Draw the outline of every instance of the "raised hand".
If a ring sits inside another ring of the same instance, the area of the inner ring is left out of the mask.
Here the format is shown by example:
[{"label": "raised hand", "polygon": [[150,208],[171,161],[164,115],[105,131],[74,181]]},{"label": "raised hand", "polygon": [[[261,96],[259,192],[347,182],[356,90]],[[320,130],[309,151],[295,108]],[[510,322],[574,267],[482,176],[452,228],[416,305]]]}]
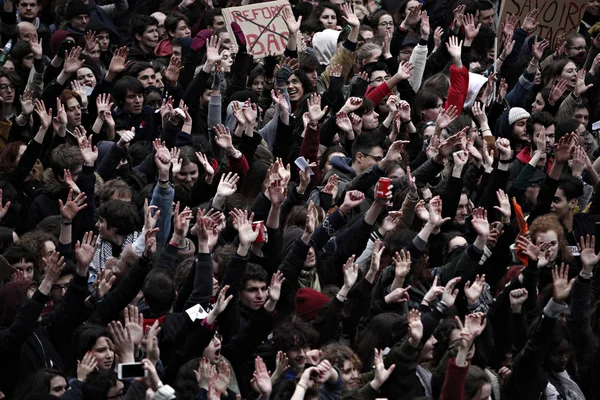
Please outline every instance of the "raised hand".
[{"label": "raised hand", "polygon": [[[271,90],[271,97],[273,101],[274,104],[276,105],[280,112],[289,113],[290,111],[290,107],[284,96],[282,92],[278,90],[276,93],[275,90]],[[256,113],[256,105],[252,104],[253,108],[253,112]],[[244,113],[246,116],[246,108],[244,108]]]},{"label": "raised hand", "polygon": [[221,39],[216,35],[212,35],[206,44],[206,53],[207,61],[206,61],[209,65],[211,70],[216,63],[222,59],[222,57],[219,52],[221,45]]},{"label": "raised hand", "polygon": [[355,255],[351,255],[346,262],[343,267],[344,281],[344,285],[349,291],[354,285],[358,277],[358,264],[355,263]]},{"label": "raised hand", "polygon": [[225,150],[233,148],[232,139],[229,128],[226,128],[223,124],[217,125],[213,127],[213,132],[214,130],[215,136],[214,141],[216,145]]},{"label": "raised hand", "polygon": [[350,26],[354,28],[358,28],[360,25],[360,21],[358,17],[356,15],[351,5],[347,3],[343,4],[342,3],[341,10],[342,10],[343,18]]},{"label": "raised hand", "polygon": [[580,239],[580,247],[579,245],[580,257],[584,272],[589,274],[592,273],[593,269],[600,261],[600,253],[598,254],[595,253],[595,236],[586,235],[584,238],[583,235]]},{"label": "raised hand", "polygon": [[386,304],[401,303],[405,302],[409,300],[409,296],[408,291],[411,287],[409,286],[405,288],[397,288],[393,290],[388,294],[385,296],[384,300]]},{"label": "raised hand", "polygon": [[473,305],[477,303],[482,293],[485,286],[485,274],[480,275],[478,273],[475,280],[471,286],[471,281],[467,281],[464,288],[465,296],[469,305]]},{"label": "raised hand", "polygon": [[412,75],[414,68],[413,64],[407,61],[402,61],[399,66],[396,75],[400,80],[405,80],[409,79]]},{"label": "raised hand", "polygon": [[396,252],[393,257],[393,261],[395,266],[395,276],[403,279],[407,276],[410,271],[411,263],[412,263],[410,253],[411,252],[402,250],[400,252]]},{"label": "raised hand", "polygon": [[414,347],[418,346],[423,336],[423,325],[421,319],[421,313],[415,309],[409,310],[408,317],[409,339],[409,343]]},{"label": "raised hand", "polygon": [[574,132],[564,136],[560,138],[559,142],[555,146],[555,162],[562,163],[566,163],[571,157],[575,149],[575,145],[577,142],[577,134]]},{"label": "raised hand", "polygon": [[296,20],[292,12],[290,7],[284,7],[282,14],[283,19],[288,29],[290,36],[297,34],[302,22],[302,15]]},{"label": "raised hand", "polygon": [[432,285],[423,298],[423,303],[424,301],[428,307],[432,308],[432,303],[437,300],[439,296],[440,296],[444,293],[444,289],[446,289],[442,286],[438,286],[438,276],[435,276]]},{"label": "raised hand", "polygon": [[497,198],[499,206],[494,206],[494,210],[495,209],[502,215],[503,223],[509,223],[511,215],[511,206],[509,198],[507,194],[500,188],[496,193]]},{"label": "raised hand", "polygon": [[459,277],[455,277],[448,282],[444,288],[441,301],[447,305],[450,309],[454,305],[459,291],[455,286],[460,282],[461,278]]},{"label": "raised hand", "polygon": [[336,116],[336,124],[339,129],[344,132],[353,132],[352,122],[351,121],[346,112],[342,111],[340,111]]},{"label": "raised hand", "polygon": [[22,113],[25,117],[28,117],[33,113],[34,109],[33,91],[29,90],[26,89],[20,97],[20,101]]},{"label": "raised hand", "polygon": [[221,175],[221,179],[217,188],[217,195],[224,197],[230,196],[237,191],[237,182],[239,181],[239,177],[237,174],[230,172],[226,175]]},{"label": "raised hand", "polygon": [[487,321],[486,317],[484,313],[474,313],[466,316],[465,321],[465,326],[471,333],[474,336],[473,339],[480,335],[482,333],[486,326]]},{"label": "raised hand", "polygon": [[134,345],[130,330],[124,328],[120,321],[113,321],[108,326],[109,332],[110,332],[113,344],[113,348],[116,354],[118,354],[120,362],[125,363],[134,362]]},{"label": "raised hand", "polygon": [[584,93],[589,89],[595,85],[592,84],[586,85],[585,80],[586,75],[586,71],[585,69],[581,69],[577,74],[577,81],[573,92],[576,96],[580,96]]},{"label": "raised hand", "polygon": [[84,161],[84,165],[89,166],[93,166],[98,157],[98,150],[96,146],[92,146],[92,135],[86,136],[86,129],[82,126],[78,128],[75,128],[75,132]]},{"label": "raised hand", "polygon": [[510,159],[512,155],[512,151],[509,140],[505,138],[501,138],[497,140],[496,141],[496,151],[498,152],[500,160],[510,160]]},{"label": "raised hand", "polygon": [[315,93],[314,92],[308,100],[308,107],[309,119],[311,124],[316,124],[324,117],[328,110],[328,106],[325,106],[325,108],[321,109],[321,96]]},{"label": "raised hand", "polygon": [[67,74],[71,74],[76,73],[78,69],[79,69],[83,66],[85,61],[78,58],[81,56],[82,51],[81,47],[77,46],[77,47],[72,48],[70,52],[65,51],[65,60],[63,66],[63,71]]},{"label": "raised hand", "polygon": [[422,4],[418,4],[415,8],[408,13],[406,15],[402,23],[404,25],[406,25],[412,27],[416,26],[420,21],[421,20],[422,12],[421,13]]},{"label": "raised hand", "polygon": [[285,371],[289,368],[289,362],[287,357],[285,353],[278,350],[276,358],[276,367],[274,372],[270,378],[273,384],[278,381],[280,377],[284,375]]},{"label": "raised hand", "polygon": [[537,28],[539,24],[538,15],[539,17],[539,9],[535,9],[530,11],[526,16],[521,26],[521,28],[530,34],[534,32]]},{"label": "raised hand", "polygon": [[539,36],[535,36],[534,41],[532,48],[532,55],[535,59],[539,61],[542,59],[545,49],[549,46],[550,42],[549,41],[545,39],[538,41]]},{"label": "raised hand", "polygon": [[85,193],[79,193],[73,200],[73,189],[70,189],[69,193],[66,200],[65,205],[60,198],[59,201],[59,208],[62,219],[67,222],[71,221],[75,218],[76,214],[87,206],[86,200],[87,198]]},{"label": "raised hand", "polygon": [[93,371],[97,369],[98,364],[95,356],[93,351],[88,351],[81,360],[77,360],[77,379],[81,382],[85,381],[88,375]]},{"label": "raised hand", "polygon": [[52,109],[46,110],[43,100],[35,99],[35,111],[39,118],[40,122],[41,128],[47,130],[51,126],[52,122]]},{"label": "raised hand", "polygon": [[426,222],[429,220],[429,212],[426,205],[424,200],[419,200],[416,206],[415,211],[417,216],[421,221]]},{"label": "raised hand", "polygon": [[363,103],[363,99],[359,97],[349,97],[344,105],[341,110],[349,114],[355,111],[361,107]]},{"label": "raised hand", "polygon": [[568,298],[575,280],[575,277],[569,281],[568,276],[569,266],[562,263],[560,267],[559,266],[555,266],[552,271],[553,283],[553,300],[557,303],[561,304]]},{"label": "raised hand", "polygon": [[509,298],[511,307],[511,311],[514,313],[520,313],[524,303],[527,299],[528,295],[527,289],[523,288],[519,288],[521,289],[516,289],[512,290],[509,294]]},{"label": "raised hand", "polygon": [[273,206],[280,207],[284,201],[287,195],[287,186],[284,186],[281,180],[277,179],[272,182],[271,183],[268,189],[270,199]]},{"label": "raised hand", "polygon": [[124,317],[124,325],[126,329],[130,332],[134,345],[137,346],[141,345],[144,334],[144,317],[139,311],[138,307],[132,305],[128,305],[123,311]]},{"label": "raised hand", "polygon": [[467,6],[463,4],[458,6],[453,10],[454,22],[454,27],[455,25],[457,29],[458,28],[462,27],[465,15],[464,13]]},{"label": "raised hand", "polygon": [[371,386],[377,391],[389,378],[393,372],[395,368],[395,364],[390,365],[390,367],[386,370],[383,358],[383,352],[375,348],[374,353],[374,366],[375,374],[374,378],[371,382]]},{"label": "raised hand", "polygon": [[481,23],[480,23],[476,25],[475,22],[475,16],[471,14],[466,14],[464,18],[464,33],[465,31],[466,40],[471,41],[477,36],[481,27]]},{"label": "raised hand", "polygon": [[181,64],[181,56],[172,55],[167,68],[163,68],[163,75],[168,82],[177,83],[178,81],[181,70],[184,68]]},{"label": "raised hand", "polygon": [[85,233],[82,242],[78,241],[76,242],[74,251],[75,259],[77,262],[78,271],[80,269],[87,272],[87,268],[93,260],[93,257],[97,248],[97,236],[94,235],[92,231]]},{"label": "raised hand", "polygon": [[461,49],[463,45],[463,41],[459,41],[458,37],[452,35],[446,44],[446,46],[449,54],[453,60],[454,65],[458,67],[462,66],[461,57]]},{"label": "raised hand", "polygon": [[259,233],[258,231],[253,231],[252,223],[254,216],[253,212],[248,218],[248,210],[241,211],[237,210],[238,212],[234,215],[232,211],[232,217],[234,217],[234,228],[238,231],[238,235],[240,243],[245,246],[250,246],[256,239]]},{"label": "raised hand", "polygon": [[251,381],[251,385],[254,391],[258,392],[263,396],[269,396],[272,390],[272,382],[264,362],[260,356],[255,357],[255,369]]},{"label": "raised hand", "polygon": [[484,208],[480,207],[474,210],[472,214],[472,219],[471,223],[474,230],[479,236],[486,237],[489,235],[489,223],[487,219],[487,212]]},{"label": "raised hand", "polygon": [[124,46],[117,49],[113,54],[108,70],[107,75],[110,79],[109,80],[114,79],[118,75],[124,72],[130,65],[130,61],[127,61],[128,53],[128,48]]},{"label": "raised hand", "polygon": [[429,218],[428,223],[432,225],[435,228],[440,228],[443,224],[451,219],[450,217],[442,218],[442,201],[439,196],[435,196],[430,200],[429,205]]}]

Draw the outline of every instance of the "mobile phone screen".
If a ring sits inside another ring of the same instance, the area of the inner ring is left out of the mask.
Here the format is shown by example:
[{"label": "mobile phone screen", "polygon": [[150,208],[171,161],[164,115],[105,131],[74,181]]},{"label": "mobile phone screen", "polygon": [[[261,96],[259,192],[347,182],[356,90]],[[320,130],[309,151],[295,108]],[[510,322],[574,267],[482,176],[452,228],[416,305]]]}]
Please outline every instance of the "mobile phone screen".
[{"label": "mobile phone screen", "polygon": [[119,364],[119,379],[125,379],[141,377],[145,377],[145,371],[143,368],[141,363],[127,363],[125,364]]}]

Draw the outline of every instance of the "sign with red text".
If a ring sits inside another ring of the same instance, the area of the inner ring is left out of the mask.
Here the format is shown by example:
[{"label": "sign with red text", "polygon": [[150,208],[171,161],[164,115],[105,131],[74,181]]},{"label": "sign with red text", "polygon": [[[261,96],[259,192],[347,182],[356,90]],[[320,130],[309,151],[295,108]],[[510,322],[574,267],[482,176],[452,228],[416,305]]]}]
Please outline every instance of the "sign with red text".
[{"label": "sign with red text", "polygon": [[539,9],[539,14],[538,18],[539,24],[538,28],[534,33],[550,41],[552,47],[558,38],[563,37],[568,33],[574,31],[578,31],[579,25],[583,16],[588,0],[504,0],[499,14],[500,18],[497,35],[500,39],[502,32],[501,27],[508,13],[516,15],[521,24],[529,12],[535,9]]},{"label": "sign with red text", "polygon": [[283,54],[287,44],[289,33],[283,17],[283,7],[290,7],[288,0],[280,0],[278,1],[266,2],[250,5],[237,7],[223,8],[222,11],[224,19],[232,40],[236,40],[231,27],[231,22],[237,22],[243,30],[247,43],[248,53],[256,57],[263,57],[269,54],[276,55]]}]

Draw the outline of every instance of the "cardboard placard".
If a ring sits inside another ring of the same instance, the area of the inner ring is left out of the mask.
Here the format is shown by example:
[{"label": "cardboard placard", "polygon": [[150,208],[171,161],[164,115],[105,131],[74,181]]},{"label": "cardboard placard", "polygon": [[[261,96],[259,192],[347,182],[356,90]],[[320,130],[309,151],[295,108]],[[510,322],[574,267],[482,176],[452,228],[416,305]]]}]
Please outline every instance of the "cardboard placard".
[{"label": "cardboard placard", "polygon": [[246,38],[248,53],[256,57],[263,57],[269,54],[278,55],[283,54],[287,44],[289,33],[282,14],[284,7],[290,7],[288,0],[279,0],[245,6],[225,8],[222,9],[224,19],[232,40],[236,40],[234,34],[231,28],[231,22],[237,22],[242,29]]},{"label": "cardboard placard", "polygon": [[509,13],[516,15],[521,23],[522,23],[529,12],[537,8],[540,12],[538,18],[539,24],[538,28],[534,33],[550,41],[550,45],[553,47],[557,39],[564,36],[568,33],[573,31],[577,31],[585,10],[588,0],[504,0],[499,14],[500,18],[498,26],[497,36],[500,37],[502,33],[501,26]]}]

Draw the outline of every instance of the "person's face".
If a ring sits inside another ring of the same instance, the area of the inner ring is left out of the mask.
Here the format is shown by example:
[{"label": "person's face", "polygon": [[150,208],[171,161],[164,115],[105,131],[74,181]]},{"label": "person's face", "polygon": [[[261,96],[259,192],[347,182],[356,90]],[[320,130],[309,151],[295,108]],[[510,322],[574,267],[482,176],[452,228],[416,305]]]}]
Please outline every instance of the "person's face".
[{"label": "person's face", "polygon": [[363,171],[372,166],[381,160],[384,156],[384,152],[383,148],[377,146],[372,148],[368,154],[363,153],[361,152],[357,153],[357,161],[359,161]]},{"label": "person's face", "polygon": [[16,269],[16,270],[24,273],[25,275],[25,279],[29,280],[33,280],[34,274],[34,266],[32,262],[29,262],[24,259],[23,259],[18,262],[14,264],[12,264],[12,267]]},{"label": "person's face", "polygon": [[96,340],[96,342],[92,348],[95,357],[98,364],[98,369],[103,370],[108,370],[113,367],[114,355],[113,346],[112,342],[109,338],[102,336]]},{"label": "person's face", "polygon": [[368,57],[364,60],[363,61],[363,65],[369,64],[370,63],[377,62],[382,53],[382,50],[379,48],[372,51],[369,57]]},{"label": "person's face", "polygon": [[420,3],[420,2],[416,0],[412,0],[408,2],[405,9],[405,15],[406,15],[416,8]]},{"label": "person's face", "polygon": [[139,114],[142,112],[143,100],[143,93],[135,93],[128,89],[127,88],[126,96],[123,108],[127,113],[132,114]]},{"label": "person's face", "polygon": [[233,64],[233,59],[229,50],[223,50],[221,54],[222,58],[221,62],[221,66],[223,67],[224,72],[231,72],[231,68]]},{"label": "person's face", "polygon": [[581,108],[576,110],[574,115],[572,116],[587,128],[589,121],[589,111],[585,108]]},{"label": "person's face", "polygon": [[214,17],[212,28],[213,32],[216,32],[225,26],[224,16],[219,16],[219,15]]},{"label": "person's face", "polygon": [[528,186],[525,192],[525,199],[526,203],[532,205],[536,203],[538,194],[540,189],[539,186]]},{"label": "person's face", "polygon": [[360,32],[360,36],[362,39],[362,44],[371,42],[374,36],[374,33],[371,31],[365,30]]},{"label": "person's face", "polygon": [[124,385],[122,381],[117,380],[116,384],[110,388],[107,394],[107,399],[114,400],[123,399],[124,393]]},{"label": "person's face", "polygon": [[3,101],[8,104],[12,104],[15,98],[15,90],[16,86],[6,77],[2,77],[0,80],[0,97],[5,100]]},{"label": "person's face", "polygon": [[174,182],[175,186],[183,186],[191,188],[195,183],[198,178],[199,174],[198,168],[197,164],[192,162],[188,162],[184,167],[183,165],[179,173],[175,174],[174,178]]},{"label": "person's face", "polygon": [[312,39],[314,35],[314,33],[304,32],[302,34],[302,40],[306,47],[312,47]]},{"label": "person's face", "polygon": [[532,112],[542,112],[545,106],[546,105],[542,95],[539,93],[537,93],[534,101],[531,106],[532,108]]},{"label": "person's face", "polygon": [[26,22],[22,22],[18,24],[19,35],[19,39],[25,41],[29,41],[30,39],[37,42],[38,38],[38,35],[35,27],[33,24]]},{"label": "person's face", "polygon": [[326,29],[335,29],[337,25],[337,18],[336,14],[333,10],[329,8],[325,8],[322,13],[319,19]]},{"label": "person's face", "polygon": [[379,125],[379,116],[374,110],[368,113],[367,113],[362,116],[363,120],[363,129],[366,130],[372,130],[376,129]]},{"label": "person's face", "polygon": [[310,247],[305,261],[303,265],[304,269],[314,268],[316,264],[316,253],[313,247]]},{"label": "person's face", "polygon": [[574,56],[580,53],[581,52],[586,50],[586,43],[584,38],[579,37],[579,38],[574,39],[568,47],[566,47],[567,56]]},{"label": "person's face", "polygon": [[33,53],[28,53],[30,54],[25,55],[22,60],[22,64],[27,70],[31,70],[32,66],[33,68],[34,61],[34,57]]},{"label": "person's face", "polygon": [[177,25],[175,30],[172,34],[174,39],[180,38],[191,37],[191,31],[187,24],[185,20],[180,20]]},{"label": "person's face", "polygon": [[487,400],[491,398],[492,390],[491,384],[489,383],[484,383],[480,388],[479,392],[470,400]]},{"label": "person's face", "polygon": [[369,82],[369,86],[374,87],[378,86],[382,83],[386,81],[390,78],[389,74],[385,71],[381,70],[376,70],[371,73],[371,74]]},{"label": "person's face", "polygon": [[431,335],[429,339],[425,343],[419,354],[419,361],[428,361],[433,359],[433,353],[434,347],[437,342],[437,341],[433,335]]},{"label": "person's face", "polygon": [[399,179],[407,175],[406,174],[406,173],[402,167],[398,166],[392,172],[388,174],[388,178],[393,179],[391,180],[398,179]]},{"label": "person's face", "polygon": [[316,86],[318,78],[318,74],[316,70],[312,70],[311,72],[306,72],[306,75],[309,79],[314,88]]},{"label": "person's face", "polygon": [[267,289],[268,289],[266,282],[255,280],[248,280],[245,285],[240,294],[240,301],[243,306],[248,309],[255,311],[260,309],[264,304],[267,298],[268,293]]},{"label": "person's face", "polygon": [[590,14],[594,16],[598,16],[600,13],[600,0],[591,0],[587,2],[587,3],[585,12]]},{"label": "person's face", "polygon": [[258,95],[260,95],[261,94],[264,87],[264,83],[265,81],[263,76],[257,76],[253,81],[251,85],[251,90]]},{"label": "person's face", "polygon": [[221,39],[221,47],[229,50],[231,47],[232,42],[230,37],[229,32],[225,31],[226,32],[220,32],[219,35],[219,39]]},{"label": "person's face", "polygon": [[435,131],[435,126],[433,125],[426,127],[425,130],[423,132],[424,139],[429,140],[433,135]]},{"label": "person's face", "polygon": [[162,102],[163,99],[161,95],[155,91],[151,91],[153,92],[147,93],[144,97],[144,106],[148,106],[155,110],[155,111],[159,109],[160,109]]},{"label": "person's face", "polygon": [[287,82],[287,88],[290,100],[291,101],[299,101],[304,95],[304,90],[300,80],[296,75],[291,75]]},{"label": "person's face", "polygon": [[209,103],[211,95],[212,90],[209,87],[207,90],[206,88],[202,96],[202,105],[206,105]]},{"label": "person's face", "polygon": [[100,216],[95,226],[98,228],[100,238],[106,241],[108,241],[113,238],[114,234],[114,228],[108,228],[107,223],[105,218],[101,217]]},{"label": "person's face", "polygon": [[137,78],[142,84],[144,88],[148,87],[149,86],[155,86],[156,80],[156,74],[153,68],[147,68],[138,73]]},{"label": "person's face", "polygon": [[386,14],[380,17],[377,27],[377,30],[378,34],[384,37],[385,37],[387,33],[391,33],[392,32],[394,28],[394,24],[392,16],[388,14]]},{"label": "person's face", "polygon": [[48,394],[60,398],[62,398],[68,387],[67,383],[64,377],[60,376],[54,376],[50,381],[49,386],[49,390]]},{"label": "person's face", "polygon": [[299,346],[295,348],[290,349],[286,351],[286,355],[288,358],[290,367],[294,370],[299,371],[304,370],[307,360],[307,353],[311,350],[309,345],[305,345],[303,346]]},{"label": "person's face", "polygon": [[[545,129],[546,147],[542,150],[546,153],[549,154],[553,151],[555,142],[555,128],[553,124]],[[544,126],[538,123],[534,123],[533,126],[533,133],[536,138],[539,134],[543,127]]]},{"label": "person's face", "polygon": [[105,52],[109,49],[110,45],[110,35],[107,31],[102,31],[95,36],[98,41],[99,47],[100,45],[100,50],[101,52]]},{"label": "person's face", "polygon": [[489,9],[487,10],[479,11],[478,20],[478,22],[487,27],[492,28],[494,24],[494,14],[495,14],[493,9]]},{"label": "person's face", "polygon": [[561,373],[565,371],[570,358],[571,349],[570,344],[567,340],[563,339],[558,347],[552,350],[549,355],[548,358],[550,366],[553,372]]},{"label": "person's face", "polygon": [[15,71],[15,67],[13,62],[9,59],[10,60],[7,60],[3,67],[4,70],[13,72]]},{"label": "person's face", "polygon": [[572,90],[575,86],[577,79],[577,71],[575,63],[571,61],[569,61],[563,68],[561,72],[560,79],[564,79],[567,81],[567,85],[570,90]]},{"label": "person's face", "polygon": [[442,99],[438,98],[438,100],[435,108],[430,108],[422,109],[423,119],[423,121],[435,121],[443,109],[444,103]]},{"label": "person's face", "polygon": [[203,352],[202,357],[206,358],[210,363],[214,365],[219,363],[221,356],[221,350],[222,336],[216,331],[209,345],[205,348]]},{"label": "person's face", "polygon": [[460,225],[464,225],[469,214],[469,203],[468,198],[466,194],[461,194],[461,195],[458,207],[455,215],[454,222],[455,224]]},{"label": "person's face", "polygon": [[513,135],[515,138],[519,140],[524,142],[528,141],[528,139],[526,129],[527,120],[526,118],[516,121],[513,125],[513,130],[512,128]]},{"label": "person's face", "polygon": [[88,51],[88,55],[93,59],[97,61],[98,60],[100,59],[101,51],[100,46],[97,42],[96,44],[92,50]]},{"label": "person's face", "polygon": [[539,67],[536,71],[534,81],[534,85],[540,85],[542,82],[542,75],[541,70]]},{"label": "person's face", "polygon": [[550,243],[550,261],[555,260],[558,255],[559,246],[558,237],[556,232],[551,230],[552,231],[543,232],[538,234],[536,240],[536,246],[540,246],[545,243]]},{"label": "person's face", "polygon": [[406,45],[401,48],[399,56],[399,60],[402,61],[409,61],[415,46],[411,45]]},{"label": "person's face", "polygon": [[325,173],[329,172],[332,168],[332,164],[331,160],[332,158],[337,156],[341,157],[345,157],[346,156],[342,153],[331,153],[331,154],[327,156],[327,160],[324,167],[324,173]]},{"label": "person's face", "polygon": [[81,106],[79,102],[76,98],[70,98],[66,101],[65,108],[67,115],[67,125],[72,128],[77,127],[81,125],[82,112],[81,111]]},{"label": "person's face", "polygon": [[53,301],[55,306],[59,304],[64,296],[66,292],[69,283],[74,275],[66,275],[61,277],[52,285],[51,292],[51,297]]},{"label": "person's face", "polygon": [[156,25],[149,25],[146,29],[141,36],[137,33],[136,36],[143,46],[151,49],[155,48],[159,41],[159,37],[158,28]]},{"label": "person's face", "polygon": [[358,383],[359,372],[356,366],[352,361],[348,360],[344,360],[344,363],[340,371],[342,379],[344,383],[344,391],[349,391],[358,387]]},{"label": "person's face", "polygon": [[558,218],[561,219],[569,213],[571,213],[574,208],[576,199],[572,199],[571,201],[568,201],[562,189],[558,188],[553,199],[551,206],[551,212],[557,215]]},{"label": "person's face", "polygon": [[166,15],[162,13],[158,12],[154,13],[150,15],[155,18],[158,22],[157,31],[159,35],[159,39],[163,39],[167,38],[167,35],[166,30],[164,24],[165,18],[166,20]]},{"label": "person's face", "polygon": [[[95,76],[91,70],[90,68],[84,67],[85,68],[81,68],[77,71],[76,78],[77,80],[81,85],[86,86],[93,88],[95,88],[97,82]],[[99,51],[98,54],[99,56]]]},{"label": "person's face", "polygon": [[352,4],[355,6],[357,5],[364,6],[365,4],[364,5],[364,0],[352,0]]},{"label": "person's face", "polygon": [[30,21],[36,18],[38,14],[39,8],[36,0],[22,0],[18,2],[17,8],[18,12],[22,19]]},{"label": "person's face", "polygon": [[73,29],[77,31],[84,32],[88,22],[90,18],[89,14],[82,14],[71,18],[70,23]]}]

